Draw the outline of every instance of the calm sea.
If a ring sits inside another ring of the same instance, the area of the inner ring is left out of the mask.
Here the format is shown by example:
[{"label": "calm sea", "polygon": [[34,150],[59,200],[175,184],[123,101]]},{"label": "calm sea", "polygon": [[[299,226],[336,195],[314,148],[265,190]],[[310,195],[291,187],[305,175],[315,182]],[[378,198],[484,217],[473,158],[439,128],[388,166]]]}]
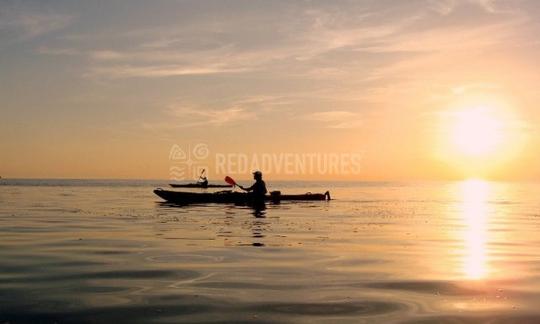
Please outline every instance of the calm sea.
[{"label": "calm sea", "polygon": [[334,200],[327,202],[284,203],[269,206],[261,216],[249,208],[230,205],[203,205],[176,207],[165,204],[151,192],[153,188],[167,186],[167,181],[36,180],[2,180],[0,184],[0,322],[18,323],[31,322],[83,323],[87,322],[172,323],[185,322],[208,323],[232,322],[328,323],[489,322],[540,323],[540,185],[528,183],[502,183],[477,181],[413,183],[267,182],[272,188],[291,193],[331,191]]}]

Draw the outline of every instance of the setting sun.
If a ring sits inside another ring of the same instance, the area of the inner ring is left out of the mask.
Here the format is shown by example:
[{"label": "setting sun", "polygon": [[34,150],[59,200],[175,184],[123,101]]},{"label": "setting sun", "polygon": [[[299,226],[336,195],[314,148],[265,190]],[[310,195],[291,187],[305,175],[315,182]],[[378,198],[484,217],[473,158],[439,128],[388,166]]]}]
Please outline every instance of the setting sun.
[{"label": "setting sun", "polygon": [[519,155],[527,141],[524,124],[516,113],[515,104],[500,97],[487,97],[479,98],[472,95],[457,102],[452,103],[439,114],[440,118],[437,127],[438,137],[434,138],[433,147],[435,156],[447,165],[457,177],[468,178],[472,177],[486,179],[502,174],[509,173],[509,166]]},{"label": "setting sun", "polygon": [[464,110],[457,113],[454,127],[452,131],[452,140],[458,152],[468,156],[484,156],[492,154],[499,148],[504,136],[502,121],[500,120],[486,108],[482,107],[475,107],[475,108]]}]

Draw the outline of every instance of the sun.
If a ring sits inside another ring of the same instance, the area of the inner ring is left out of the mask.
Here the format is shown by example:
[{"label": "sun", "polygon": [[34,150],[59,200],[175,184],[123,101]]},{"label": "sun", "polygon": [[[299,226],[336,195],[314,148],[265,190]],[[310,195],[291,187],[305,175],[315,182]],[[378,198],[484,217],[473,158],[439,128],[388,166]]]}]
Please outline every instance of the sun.
[{"label": "sun", "polygon": [[433,156],[440,161],[441,170],[447,170],[449,176],[454,177],[487,179],[492,178],[503,177],[516,171],[510,166],[521,154],[525,154],[526,146],[528,142],[527,125],[517,114],[515,106],[501,100],[489,99],[480,101],[471,99],[453,103],[440,113],[438,123],[433,141]]},{"label": "sun", "polygon": [[500,148],[504,138],[504,131],[503,122],[491,109],[484,107],[475,107],[456,112],[453,127],[451,131],[452,141],[456,151],[466,156],[475,157],[486,157],[497,153]]}]

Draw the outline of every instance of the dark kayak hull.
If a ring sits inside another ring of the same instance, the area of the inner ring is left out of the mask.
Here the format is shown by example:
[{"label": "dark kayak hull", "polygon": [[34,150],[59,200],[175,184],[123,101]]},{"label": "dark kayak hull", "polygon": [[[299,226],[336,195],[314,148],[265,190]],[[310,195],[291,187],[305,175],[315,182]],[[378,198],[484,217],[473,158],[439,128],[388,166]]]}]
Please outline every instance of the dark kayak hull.
[{"label": "dark kayak hull", "polygon": [[187,184],[169,184],[171,187],[176,188],[231,188],[232,186],[233,185],[229,185],[223,184],[225,185],[215,184],[209,184],[205,185],[197,183],[191,183]]},{"label": "dark kayak hull", "polygon": [[[253,199],[253,195],[247,193],[226,191],[214,193],[205,193],[185,192],[157,189],[153,192],[161,198],[169,202],[183,205],[187,204],[208,203],[220,203],[243,204],[247,204],[258,203]],[[264,197],[264,200],[276,203],[283,201],[317,201],[330,200],[330,196],[329,191],[323,194],[319,193],[312,193],[289,195],[284,195],[279,192],[272,192],[271,194]]]}]

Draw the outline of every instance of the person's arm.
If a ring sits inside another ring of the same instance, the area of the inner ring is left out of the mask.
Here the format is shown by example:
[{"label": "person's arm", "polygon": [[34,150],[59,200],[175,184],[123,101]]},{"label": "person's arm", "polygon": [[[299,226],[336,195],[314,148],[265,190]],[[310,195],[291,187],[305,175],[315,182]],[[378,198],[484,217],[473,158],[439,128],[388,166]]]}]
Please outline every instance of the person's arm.
[{"label": "person's arm", "polygon": [[239,184],[239,188],[241,188],[243,190],[248,192],[253,190],[254,189],[254,185],[253,185],[250,187],[246,188],[240,185]]}]

